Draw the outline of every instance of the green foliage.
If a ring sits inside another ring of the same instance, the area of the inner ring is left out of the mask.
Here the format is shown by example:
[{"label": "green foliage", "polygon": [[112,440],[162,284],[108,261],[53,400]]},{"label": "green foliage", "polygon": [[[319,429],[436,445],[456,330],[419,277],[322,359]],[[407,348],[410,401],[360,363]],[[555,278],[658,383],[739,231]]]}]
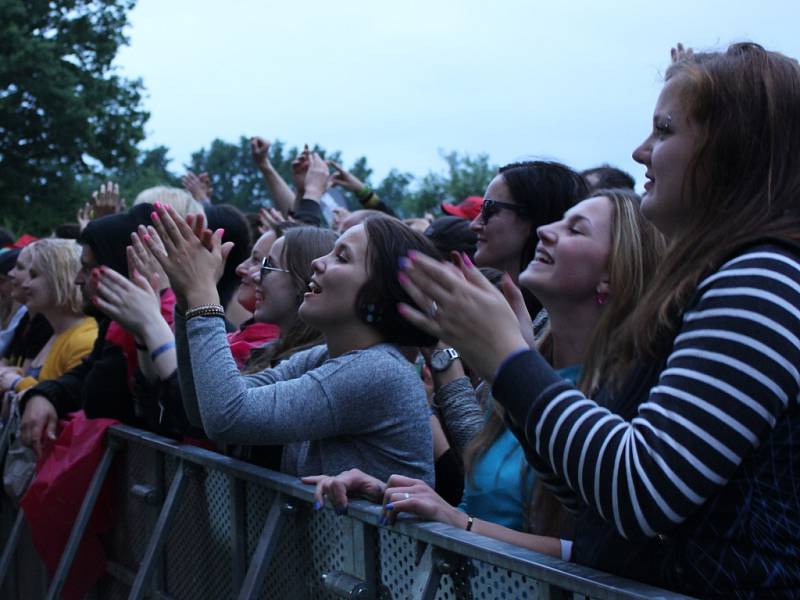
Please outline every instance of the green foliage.
[{"label": "green foliage", "polygon": [[466,154],[460,155],[454,151],[447,153],[440,151],[440,155],[447,165],[446,173],[430,172],[422,178],[414,191],[408,192],[410,181],[406,181],[409,175],[391,171],[387,177],[391,184],[388,188],[393,195],[401,195],[402,199],[397,205],[404,216],[421,216],[428,210],[437,215],[441,202],[461,202],[468,196],[481,195],[497,172],[497,167],[490,164],[488,155],[480,154],[474,157]]},{"label": "green foliage", "polygon": [[135,164],[138,143],[144,139],[144,126],[149,114],[141,109],[141,81],[130,81],[118,76],[111,64],[119,48],[128,41],[123,32],[133,0],[64,0],[57,2],[38,0],[0,0],[0,192],[0,213],[18,229],[43,234],[60,221],[74,220],[75,211],[91,186],[89,174]]}]

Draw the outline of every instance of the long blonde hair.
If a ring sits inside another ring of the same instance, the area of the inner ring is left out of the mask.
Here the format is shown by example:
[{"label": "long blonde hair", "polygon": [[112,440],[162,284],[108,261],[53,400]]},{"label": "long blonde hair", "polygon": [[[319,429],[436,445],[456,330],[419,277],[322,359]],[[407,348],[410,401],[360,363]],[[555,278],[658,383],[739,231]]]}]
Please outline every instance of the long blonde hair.
[{"label": "long blonde hair", "polygon": [[[665,237],[641,216],[639,196],[628,189],[600,189],[588,197],[605,197],[613,204],[613,211],[610,226],[610,245],[608,268],[610,295],[587,346],[578,385],[584,394],[590,395],[602,381],[614,360],[614,340],[617,329],[640,301],[657,269],[666,245]],[[564,535],[569,520],[557,501],[538,481],[532,490],[523,490],[523,497],[528,498],[525,520],[527,530],[540,534],[556,536]],[[465,470],[469,478],[475,463],[505,430],[502,406],[493,402],[493,409],[484,427],[469,444],[464,453]],[[553,335],[546,327],[537,343],[537,349],[547,361],[553,363]],[[522,486],[527,479],[523,473]]]}]

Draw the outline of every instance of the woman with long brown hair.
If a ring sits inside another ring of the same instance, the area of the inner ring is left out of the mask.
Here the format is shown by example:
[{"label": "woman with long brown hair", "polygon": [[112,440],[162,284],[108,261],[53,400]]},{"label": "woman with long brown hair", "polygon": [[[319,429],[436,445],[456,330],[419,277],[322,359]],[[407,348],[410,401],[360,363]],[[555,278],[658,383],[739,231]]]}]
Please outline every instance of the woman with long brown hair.
[{"label": "woman with long brown hair", "polygon": [[633,155],[647,167],[643,214],[671,239],[668,254],[651,288],[632,313],[615,343],[602,388],[592,400],[560,379],[541,356],[527,348],[500,296],[470,269],[457,274],[419,256],[407,271],[418,306],[435,301],[434,320],[413,309],[404,311],[412,322],[443,334],[493,385],[494,397],[507,409],[535,469],[564,505],[580,512],[572,559],[583,564],[701,596],[793,595],[800,586],[800,493],[796,468],[800,448],[800,233],[800,66],[797,61],[746,42],[719,53],[676,53],[655,108],[652,132]]}]

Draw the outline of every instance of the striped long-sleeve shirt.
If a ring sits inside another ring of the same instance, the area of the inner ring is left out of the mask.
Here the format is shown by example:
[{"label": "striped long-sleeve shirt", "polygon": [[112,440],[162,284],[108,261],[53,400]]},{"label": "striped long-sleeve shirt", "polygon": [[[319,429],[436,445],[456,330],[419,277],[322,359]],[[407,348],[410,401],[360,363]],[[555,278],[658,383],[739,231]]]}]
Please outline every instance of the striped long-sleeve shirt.
[{"label": "striped long-sleeve shirt", "polygon": [[[794,254],[777,245],[766,245],[744,251],[700,282],[696,295],[684,314],[681,328],[654,386],[643,389],[632,419],[626,420],[593,401],[557,377],[541,357],[532,351],[511,356],[502,366],[494,386],[494,396],[508,409],[512,422],[525,432],[530,459],[542,478],[568,507],[588,506],[627,538],[669,533],[725,488],[746,458],[765,443],[774,444],[770,437],[789,412],[796,414],[800,384],[800,266]],[[792,490],[774,489],[774,494],[790,495],[786,517],[794,524],[773,534],[779,536],[800,537],[800,488],[795,480]],[[800,453],[800,430],[779,441],[790,462],[796,462]],[[775,481],[746,483],[754,487],[775,486]],[[725,507],[734,528],[736,507]]]}]

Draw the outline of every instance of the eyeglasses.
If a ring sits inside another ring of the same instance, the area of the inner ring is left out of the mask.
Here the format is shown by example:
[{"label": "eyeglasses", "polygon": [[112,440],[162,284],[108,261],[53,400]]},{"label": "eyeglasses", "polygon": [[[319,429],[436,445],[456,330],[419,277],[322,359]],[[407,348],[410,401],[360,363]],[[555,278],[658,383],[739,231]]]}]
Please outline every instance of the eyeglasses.
[{"label": "eyeglasses", "polygon": [[286,269],[281,268],[274,266],[269,256],[265,256],[262,260],[261,265],[260,276],[263,280],[269,271],[289,273],[290,271]]},{"label": "eyeglasses", "polygon": [[528,217],[529,215],[528,211],[523,207],[514,204],[493,200],[487,198],[482,202],[480,215],[483,223],[487,223],[491,217],[498,213],[502,209],[510,210],[521,217]]}]

